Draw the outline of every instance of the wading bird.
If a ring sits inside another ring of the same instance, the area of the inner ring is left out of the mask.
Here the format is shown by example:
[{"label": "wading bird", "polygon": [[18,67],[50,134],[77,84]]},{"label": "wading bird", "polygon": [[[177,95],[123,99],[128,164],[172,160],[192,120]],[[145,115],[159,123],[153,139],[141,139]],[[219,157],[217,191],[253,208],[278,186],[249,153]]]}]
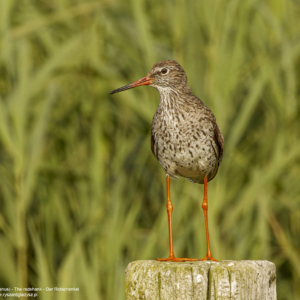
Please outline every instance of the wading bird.
[{"label": "wading bird", "polygon": [[166,174],[167,186],[167,207],[169,231],[169,240],[170,250],[169,257],[165,259],[156,259],[160,261],[190,261],[199,259],[185,258],[175,258],[173,251],[172,228],[172,216],[173,206],[170,197],[170,178],[184,177],[194,183],[204,184],[204,197],[202,205],[205,218],[207,249],[207,255],[200,260],[217,260],[212,256],[210,248],[207,215],[208,204],[207,201],[207,183],[215,177],[222,159],[224,151],[224,141],[221,131],[211,110],[198,98],[191,93],[191,90],[187,83],[187,77],[185,72],[181,66],[174,60],[165,60],[155,64],[146,76],[130,84],[110,92],[112,94],[127,90],[138,86],[147,85],[154,87],[159,91],[160,97],[160,102],[154,115],[151,130],[151,148],[153,153],[159,162]]}]

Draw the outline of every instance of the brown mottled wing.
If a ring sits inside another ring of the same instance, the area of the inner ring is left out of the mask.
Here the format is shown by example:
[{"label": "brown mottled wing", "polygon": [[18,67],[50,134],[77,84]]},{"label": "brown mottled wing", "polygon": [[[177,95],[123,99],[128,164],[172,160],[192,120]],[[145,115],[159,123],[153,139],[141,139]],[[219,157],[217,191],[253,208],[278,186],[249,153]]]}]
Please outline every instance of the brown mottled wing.
[{"label": "brown mottled wing", "polygon": [[211,122],[215,124],[214,134],[213,138],[215,142],[214,148],[217,147],[217,149],[215,149],[215,151],[217,158],[218,162],[214,171],[209,177],[208,179],[209,181],[213,179],[216,175],[218,170],[218,168],[223,158],[224,150],[224,139],[221,131],[212,112],[211,111],[208,107],[204,106],[205,107],[205,111],[204,113],[206,116],[210,121]]},{"label": "brown mottled wing", "polygon": [[[215,167],[215,170],[209,175],[208,180],[209,181],[211,181],[216,175],[218,171],[218,168],[222,160],[224,151],[224,140],[220,129],[217,123],[215,121],[215,129],[213,138],[215,142],[215,145],[213,145],[217,158],[217,163]],[[214,148],[217,147],[218,149]]]},{"label": "brown mottled wing", "polygon": [[156,146],[154,135],[152,131],[151,132],[151,148],[152,152],[157,159],[158,159],[157,154],[158,150],[157,152],[157,144]]},{"label": "brown mottled wing", "polygon": [[221,162],[223,158],[224,150],[224,139],[221,131],[220,128],[217,123],[215,123],[216,125],[214,135],[214,140],[216,143],[218,147],[219,151],[218,164],[220,165]]},{"label": "brown mottled wing", "polygon": [[218,161],[218,165],[220,165],[221,162],[223,157],[224,151],[224,139],[221,131],[216,121],[216,119],[214,115],[210,109],[202,103],[202,109],[203,113],[207,119],[215,125],[214,134],[213,138],[218,148],[218,153],[216,153]]}]

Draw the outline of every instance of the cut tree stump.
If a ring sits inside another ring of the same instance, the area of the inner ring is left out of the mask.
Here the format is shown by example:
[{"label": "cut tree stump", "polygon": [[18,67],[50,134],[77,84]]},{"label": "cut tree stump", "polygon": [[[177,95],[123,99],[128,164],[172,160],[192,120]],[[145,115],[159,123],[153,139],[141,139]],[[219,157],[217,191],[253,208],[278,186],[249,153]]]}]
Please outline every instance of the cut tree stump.
[{"label": "cut tree stump", "polygon": [[228,261],[214,262],[210,261],[188,262],[179,263],[173,262],[160,262],[152,260],[131,262],[126,269],[126,300],[150,299],[165,300],[220,300],[230,299],[269,300],[276,300],[276,271],[274,263],[267,261]]}]

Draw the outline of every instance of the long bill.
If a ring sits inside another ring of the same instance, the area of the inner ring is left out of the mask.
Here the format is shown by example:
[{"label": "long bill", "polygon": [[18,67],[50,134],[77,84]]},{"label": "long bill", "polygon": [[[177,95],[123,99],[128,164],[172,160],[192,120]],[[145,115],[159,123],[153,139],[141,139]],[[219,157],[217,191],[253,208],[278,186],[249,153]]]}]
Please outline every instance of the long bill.
[{"label": "long bill", "polygon": [[140,86],[145,85],[149,85],[154,79],[146,76],[138,80],[127,85],[117,89],[110,92],[110,94],[114,94],[123,91]]}]

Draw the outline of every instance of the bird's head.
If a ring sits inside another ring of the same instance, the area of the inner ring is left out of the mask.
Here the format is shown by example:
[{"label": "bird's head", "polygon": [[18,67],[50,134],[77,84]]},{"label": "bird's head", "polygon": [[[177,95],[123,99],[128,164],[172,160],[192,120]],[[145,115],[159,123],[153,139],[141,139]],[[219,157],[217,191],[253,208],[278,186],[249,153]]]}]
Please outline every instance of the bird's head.
[{"label": "bird's head", "polygon": [[190,92],[190,89],[187,84],[187,77],[185,72],[181,66],[177,62],[173,60],[165,60],[157,63],[153,65],[153,66],[149,72],[146,76],[132,83],[110,92],[112,94],[143,85],[148,85],[154,87],[160,91],[167,89],[172,89],[177,90],[179,89],[184,92]]},{"label": "bird's head", "polygon": [[176,89],[181,86],[187,84],[187,77],[185,72],[181,66],[176,61],[172,60],[165,60],[155,64],[151,69],[147,75],[147,77],[153,79],[150,85],[158,89],[158,90],[168,88]]}]

